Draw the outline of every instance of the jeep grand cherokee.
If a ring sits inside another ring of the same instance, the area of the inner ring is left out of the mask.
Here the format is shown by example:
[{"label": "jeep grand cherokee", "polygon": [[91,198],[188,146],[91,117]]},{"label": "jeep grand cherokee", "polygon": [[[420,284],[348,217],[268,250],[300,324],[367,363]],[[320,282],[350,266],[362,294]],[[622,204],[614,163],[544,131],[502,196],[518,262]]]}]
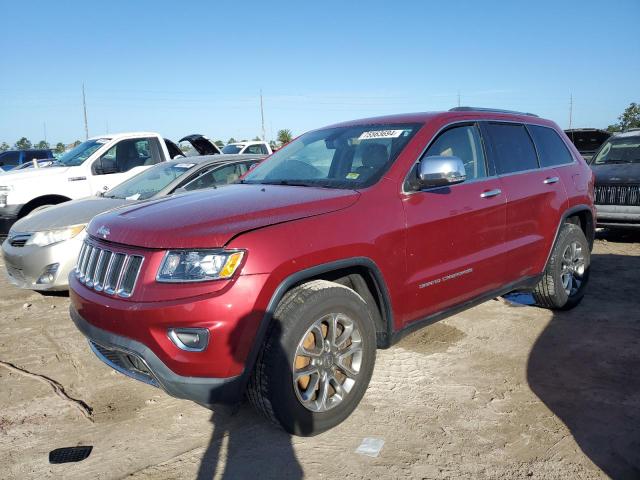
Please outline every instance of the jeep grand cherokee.
[{"label": "jeep grand cherokee", "polygon": [[71,316],[99,358],[122,373],[159,387],[174,396],[208,405],[238,401],[245,392],[257,409],[292,433],[311,436],[337,425],[355,409],[369,384],[377,348],[387,348],[410,331],[513,290],[530,290],[540,307],[565,310],[578,304],[586,291],[594,230],[593,173],[557,124],[530,114],[459,107],[449,112],[398,115],[347,122],[306,133],[266,160],[236,185],[128,207],[97,216],[91,223],[75,271],[70,274]]}]

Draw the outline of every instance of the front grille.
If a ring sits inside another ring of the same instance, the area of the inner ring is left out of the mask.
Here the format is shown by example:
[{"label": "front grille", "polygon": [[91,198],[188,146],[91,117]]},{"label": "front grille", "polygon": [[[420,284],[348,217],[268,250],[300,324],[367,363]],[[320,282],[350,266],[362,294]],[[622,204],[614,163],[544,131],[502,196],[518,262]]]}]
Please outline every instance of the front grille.
[{"label": "front grille", "polygon": [[640,185],[597,185],[595,188],[595,203],[601,205],[615,205],[636,206],[640,206]]},{"label": "front grille", "polygon": [[148,367],[145,361],[136,355],[121,350],[105,347],[90,340],[90,345],[92,349],[101,360],[116,370],[122,373],[138,380],[156,386],[160,386],[152,372]]},{"label": "front grille", "polygon": [[93,245],[85,240],[81,248],[76,268],[76,276],[80,282],[97,291],[103,291],[108,294],[127,298],[132,295],[140,272],[144,257],[137,255],[130,255],[110,250]]},{"label": "front grille", "polygon": [[29,239],[31,236],[31,234],[17,234],[9,237],[9,244],[14,247],[23,247]]}]

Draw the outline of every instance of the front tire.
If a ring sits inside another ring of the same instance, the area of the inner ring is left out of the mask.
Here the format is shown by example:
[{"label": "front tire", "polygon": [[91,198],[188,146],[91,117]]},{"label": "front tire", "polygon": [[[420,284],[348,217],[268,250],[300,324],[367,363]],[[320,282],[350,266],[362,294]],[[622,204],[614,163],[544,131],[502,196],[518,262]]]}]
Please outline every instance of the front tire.
[{"label": "front tire", "polygon": [[588,242],[581,228],[574,224],[564,223],[561,229],[542,278],[533,291],[533,296],[537,305],[544,308],[560,310],[568,310],[578,305],[582,299],[589,279],[590,268],[590,251]]},{"label": "front tire", "polygon": [[316,435],[337,425],[346,419],[358,405],[368,386],[374,368],[376,349],[375,330],[365,302],[360,295],[346,287],[329,281],[315,280],[295,288],[286,294],[277,308],[268,334],[249,383],[247,396],[257,410],[292,434],[306,436]]}]

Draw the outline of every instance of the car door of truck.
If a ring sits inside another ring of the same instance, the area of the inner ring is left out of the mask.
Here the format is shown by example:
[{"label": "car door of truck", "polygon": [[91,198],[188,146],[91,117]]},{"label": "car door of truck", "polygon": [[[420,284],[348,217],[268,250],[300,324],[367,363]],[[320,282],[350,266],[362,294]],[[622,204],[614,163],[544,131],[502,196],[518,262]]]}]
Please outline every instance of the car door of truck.
[{"label": "car door of truck", "polygon": [[461,184],[408,193],[404,199],[407,229],[407,286],[404,300],[409,304],[407,310],[413,313],[408,321],[421,320],[499,287],[502,283],[505,266],[502,251],[505,235],[506,213],[506,198],[501,192],[499,179],[492,175],[487,162],[479,126],[474,122],[454,125],[440,133],[421,158],[434,155],[457,156],[464,162],[467,179]]},{"label": "car door of truck", "polygon": [[94,193],[106,191],[127,179],[158,163],[164,159],[163,151],[157,138],[153,137],[122,139],[114,145],[94,162],[92,166],[92,185]]}]

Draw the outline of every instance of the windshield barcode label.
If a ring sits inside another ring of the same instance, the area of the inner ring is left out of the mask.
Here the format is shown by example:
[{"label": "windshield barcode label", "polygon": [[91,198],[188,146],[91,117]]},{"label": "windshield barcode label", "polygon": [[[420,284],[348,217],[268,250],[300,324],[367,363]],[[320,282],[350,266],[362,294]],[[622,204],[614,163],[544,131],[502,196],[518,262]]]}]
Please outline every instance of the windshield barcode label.
[{"label": "windshield barcode label", "polygon": [[359,137],[360,140],[372,139],[389,138],[396,138],[400,136],[405,130],[379,130],[377,131],[371,131],[363,132]]}]

